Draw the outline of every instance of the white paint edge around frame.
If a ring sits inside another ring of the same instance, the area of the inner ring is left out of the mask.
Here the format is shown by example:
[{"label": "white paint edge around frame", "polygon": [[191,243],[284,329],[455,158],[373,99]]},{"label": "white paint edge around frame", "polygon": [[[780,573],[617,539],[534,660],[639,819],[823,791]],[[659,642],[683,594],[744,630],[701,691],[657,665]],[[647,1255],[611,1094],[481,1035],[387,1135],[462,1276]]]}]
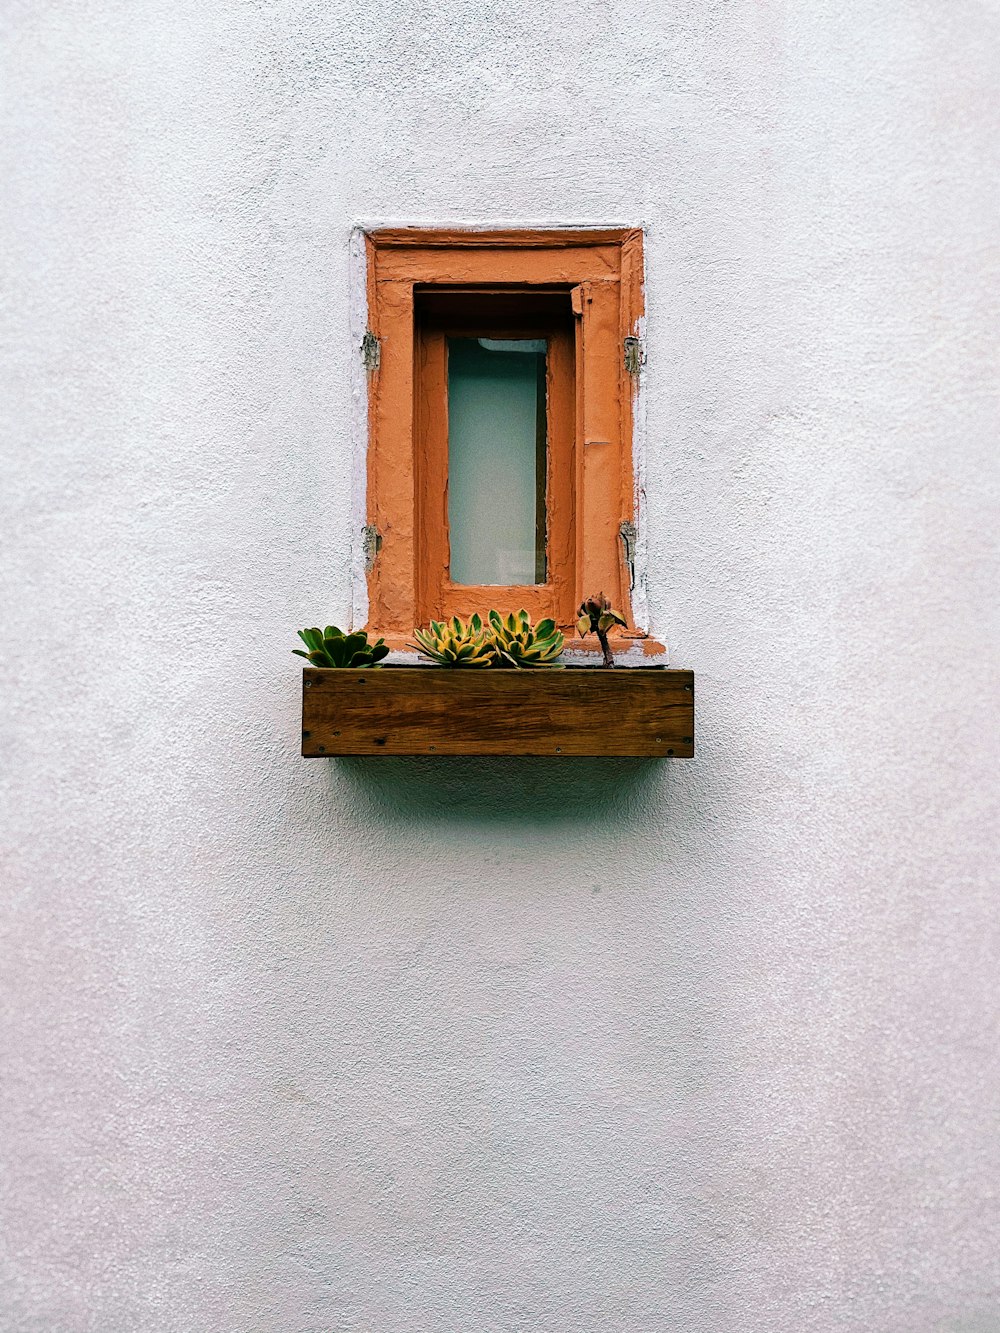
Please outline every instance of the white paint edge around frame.
[{"label": "white paint edge around frame", "polygon": [[[349,248],[349,294],[350,308],[352,496],[351,585],[352,626],[365,626],[369,610],[364,534],[367,517],[368,375],[361,361],[361,342],[368,324],[366,239],[370,233],[390,229],[422,230],[448,228],[473,232],[540,229],[556,231],[640,230],[643,236],[642,306],[645,311],[647,227],[636,221],[571,221],[490,219],[476,221],[429,219],[363,219],[351,229]],[[644,359],[633,389],[632,437],[631,441],[636,542],[631,600],[634,623],[644,634],[650,634],[647,582],[648,543],[646,525],[646,368]],[[650,662],[638,645],[623,655],[637,664]],[[646,349],[646,314],[638,319],[635,331]],[[670,660],[665,638],[664,652],[655,659],[665,664]]]}]

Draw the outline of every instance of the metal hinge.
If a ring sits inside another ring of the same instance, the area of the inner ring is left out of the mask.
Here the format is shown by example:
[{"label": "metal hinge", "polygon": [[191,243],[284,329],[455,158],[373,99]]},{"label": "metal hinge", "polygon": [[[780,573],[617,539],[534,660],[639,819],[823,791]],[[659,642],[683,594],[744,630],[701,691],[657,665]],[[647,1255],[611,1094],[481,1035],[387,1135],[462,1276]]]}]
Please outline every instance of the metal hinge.
[{"label": "metal hinge", "polygon": [[362,527],[362,548],[366,574],[371,572],[382,546],[382,537],[374,523]]},{"label": "metal hinge", "polygon": [[638,374],[646,359],[642,340],[635,336],[624,337],[624,365],[627,372],[634,375]]},{"label": "metal hinge", "polygon": [[360,347],[363,364],[365,369],[370,372],[378,369],[380,362],[380,342],[371,330],[366,330],[361,342]]},{"label": "metal hinge", "polygon": [[635,523],[631,521],[625,521],[620,524],[619,532],[625,551],[625,557],[629,572],[630,591],[634,591],[635,583],[635,563],[637,532]]}]

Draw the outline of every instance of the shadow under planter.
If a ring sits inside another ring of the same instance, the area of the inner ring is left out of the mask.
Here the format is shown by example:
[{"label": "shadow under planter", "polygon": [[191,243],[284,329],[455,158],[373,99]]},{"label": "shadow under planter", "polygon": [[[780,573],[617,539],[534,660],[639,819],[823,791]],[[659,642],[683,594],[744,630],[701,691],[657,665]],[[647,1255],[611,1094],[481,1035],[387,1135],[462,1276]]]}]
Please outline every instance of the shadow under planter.
[{"label": "shadow under planter", "polygon": [[661,667],[618,668],[574,667],[563,669],[454,669],[410,665],[360,669],[305,668],[303,675],[302,756],[558,756],[689,758],[694,754],[694,673]]}]

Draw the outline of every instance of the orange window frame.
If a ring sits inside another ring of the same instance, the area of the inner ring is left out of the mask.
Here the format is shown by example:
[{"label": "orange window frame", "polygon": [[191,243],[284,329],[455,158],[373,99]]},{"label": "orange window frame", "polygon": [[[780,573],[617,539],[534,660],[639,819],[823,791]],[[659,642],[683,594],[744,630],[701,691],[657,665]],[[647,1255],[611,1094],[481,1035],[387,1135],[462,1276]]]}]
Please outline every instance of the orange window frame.
[{"label": "orange window frame", "polygon": [[[633,625],[630,592],[632,578],[621,526],[635,522],[635,484],[632,445],[637,380],[625,365],[624,339],[638,336],[642,314],[642,231],[480,231],[397,229],[370,232],[366,237],[368,328],[378,340],[377,364],[370,368],[368,392],[367,519],[377,536],[377,553],[368,570],[369,624],[396,647],[407,641],[414,626],[455,614],[524,608],[535,617],[551,615],[568,631],[581,598],[602,590],[629,620],[628,638],[644,637]],[[484,294],[482,326],[460,313],[476,293],[504,293],[509,312],[502,326],[509,337],[544,330],[549,343],[547,378],[546,583],[531,585],[469,587],[449,582],[447,471],[448,465],[446,339],[450,330],[486,336],[498,329],[489,312],[499,307]],[[572,322],[561,328],[532,313],[546,291],[568,296]],[[432,319],[422,318],[424,304],[440,311]],[[454,313],[449,312],[448,293],[457,298]]]}]

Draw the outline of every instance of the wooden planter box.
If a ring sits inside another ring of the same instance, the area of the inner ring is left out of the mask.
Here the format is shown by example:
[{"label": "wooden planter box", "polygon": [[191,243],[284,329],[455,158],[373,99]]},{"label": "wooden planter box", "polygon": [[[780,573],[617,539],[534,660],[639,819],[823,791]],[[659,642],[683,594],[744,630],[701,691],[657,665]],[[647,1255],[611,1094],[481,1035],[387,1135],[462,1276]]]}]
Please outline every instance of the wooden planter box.
[{"label": "wooden planter box", "polygon": [[306,757],[361,755],[524,755],[692,757],[694,752],[694,683],[692,671],[653,667],[620,668],[572,667],[564,669],[457,669],[417,666],[390,666],[355,670],[306,668],[303,673],[302,754]]}]

